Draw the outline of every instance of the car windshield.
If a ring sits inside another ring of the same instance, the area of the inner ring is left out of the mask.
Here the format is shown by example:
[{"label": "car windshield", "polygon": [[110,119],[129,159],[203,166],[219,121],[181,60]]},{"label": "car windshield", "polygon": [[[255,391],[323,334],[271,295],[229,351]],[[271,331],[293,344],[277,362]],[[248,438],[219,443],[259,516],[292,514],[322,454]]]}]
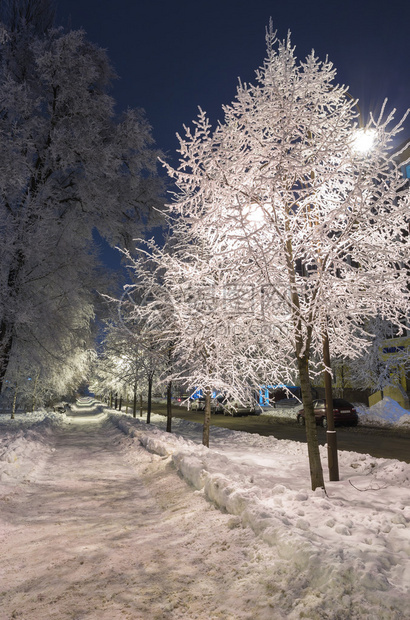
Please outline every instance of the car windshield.
[{"label": "car windshield", "polygon": [[351,408],[352,406],[349,402],[343,399],[333,399],[333,401],[334,407],[341,408],[341,407],[346,408]]},{"label": "car windshield", "polygon": [[[333,399],[333,407],[336,408],[352,408],[352,404],[347,401],[343,399],[340,399],[336,398],[338,399]],[[321,399],[314,402],[314,408],[318,409],[319,408],[325,408],[325,399]]]}]

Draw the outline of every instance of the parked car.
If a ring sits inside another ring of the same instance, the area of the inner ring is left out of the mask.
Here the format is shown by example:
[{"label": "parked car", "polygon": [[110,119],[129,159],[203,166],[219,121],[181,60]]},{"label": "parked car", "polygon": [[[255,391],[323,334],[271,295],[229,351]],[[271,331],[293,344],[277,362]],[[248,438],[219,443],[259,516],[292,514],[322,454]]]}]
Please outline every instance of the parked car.
[{"label": "parked car", "polygon": [[188,394],[181,394],[175,397],[174,396],[174,400],[179,403],[183,403],[188,400],[189,397]]},{"label": "parked car", "polygon": [[215,414],[223,414],[224,412],[224,404],[226,401],[225,396],[224,396],[220,394],[211,400],[211,412]]},{"label": "parked car", "polygon": [[248,405],[242,405],[239,401],[231,400],[226,400],[222,403],[223,407],[223,415],[239,416],[256,415],[261,413],[261,409],[256,402],[252,404]]},{"label": "parked car", "polygon": [[[224,406],[225,398],[223,395],[219,395],[211,399],[211,413],[215,414],[224,412]],[[194,399],[190,403],[190,409],[196,411],[205,411],[205,397],[199,397]]]},{"label": "parked car", "polygon": [[[345,400],[336,398],[337,399],[333,399],[333,412],[335,425],[343,425],[356,426],[358,423],[358,414],[352,404]],[[326,408],[326,401],[323,399],[318,399],[313,402],[314,412],[316,420],[316,423],[321,425],[325,428],[327,427]],[[297,420],[299,424],[304,425],[305,423],[305,413],[303,408],[297,414]]]},{"label": "parked car", "polygon": [[194,411],[204,411],[205,409],[205,398],[203,397],[198,397],[191,401],[190,404],[189,408]]}]

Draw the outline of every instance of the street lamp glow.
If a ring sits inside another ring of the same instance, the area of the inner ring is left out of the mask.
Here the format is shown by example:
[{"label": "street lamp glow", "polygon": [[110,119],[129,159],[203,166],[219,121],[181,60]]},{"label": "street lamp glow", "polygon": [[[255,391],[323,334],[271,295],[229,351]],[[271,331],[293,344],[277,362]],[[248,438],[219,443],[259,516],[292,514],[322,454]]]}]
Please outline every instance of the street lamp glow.
[{"label": "street lamp glow", "polygon": [[255,203],[251,203],[249,206],[245,207],[244,212],[245,216],[250,224],[257,225],[262,225],[265,220],[265,216],[263,208],[259,204]]},{"label": "street lamp glow", "polygon": [[358,152],[364,154],[370,151],[373,147],[375,143],[376,136],[376,132],[371,129],[360,129],[355,132],[353,143],[353,149]]}]

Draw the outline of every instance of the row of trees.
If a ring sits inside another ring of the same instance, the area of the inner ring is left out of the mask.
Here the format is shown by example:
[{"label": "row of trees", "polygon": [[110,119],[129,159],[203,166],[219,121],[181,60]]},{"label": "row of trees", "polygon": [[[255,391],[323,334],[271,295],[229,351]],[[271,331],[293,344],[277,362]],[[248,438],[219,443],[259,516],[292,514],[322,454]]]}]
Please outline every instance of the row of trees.
[{"label": "row of trees", "polygon": [[[394,112],[371,117],[362,133],[373,136],[373,147],[365,153],[357,148],[358,111],[346,87],[334,84],[336,72],[330,61],[320,62],[313,53],[299,63],[289,37],[280,42],[270,27],[266,35],[267,55],[253,85],[240,83],[234,103],[224,107],[224,119],[213,131],[204,111],[180,139],[180,164],[176,169],[164,163],[177,188],[168,209],[171,235],[162,248],[153,241],[141,245],[137,258],[128,257],[133,267],[133,283],[128,288],[128,306],[120,321],[132,335],[154,342],[156,354],[163,363],[163,381],[182,380],[191,388],[202,388],[207,396],[206,422],[210,414],[210,394],[212,387],[246,401],[254,388],[262,383],[300,381],[305,411],[312,489],[325,486],[319,453],[310,381],[315,373],[330,372],[330,362],[323,359],[323,342],[328,340],[332,358],[356,360],[366,355],[373,340],[371,322],[379,318],[401,330],[409,310],[409,189],[392,151],[404,119],[394,124]],[[204,423],[204,444],[210,439]]]},{"label": "row of trees", "polygon": [[128,110],[119,118],[115,113],[113,100],[109,93],[111,83],[115,76],[105,51],[90,43],[82,31],[66,31],[54,27],[54,8],[51,0],[11,0],[2,2],[0,33],[0,390],[12,386],[14,391],[36,377],[44,395],[60,395],[75,387],[88,368],[94,345],[93,323],[95,315],[96,291],[107,291],[107,278],[100,277],[98,256],[93,236],[96,230],[110,245],[129,247],[132,239],[148,224],[155,224],[160,203],[160,186],[156,173],[158,151],[154,150],[150,126],[141,110]]},{"label": "row of trees", "polygon": [[105,399],[112,405],[113,399],[122,401],[124,396],[127,406],[131,398],[132,404],[132,411],[135,418],[137,409],[137,396],[145,396],[148,401],[148,409],[147,422],[150,423],[152,393],[155,376],[159,376],[158,355],[146,348],[142,334],[137,332],[131,333],[125,327],[123,323],[111,318],[105,321],[103,332],[104,336],[101,342],[99,354],[93,365],[93,371],[90,388],[92,392]]}]

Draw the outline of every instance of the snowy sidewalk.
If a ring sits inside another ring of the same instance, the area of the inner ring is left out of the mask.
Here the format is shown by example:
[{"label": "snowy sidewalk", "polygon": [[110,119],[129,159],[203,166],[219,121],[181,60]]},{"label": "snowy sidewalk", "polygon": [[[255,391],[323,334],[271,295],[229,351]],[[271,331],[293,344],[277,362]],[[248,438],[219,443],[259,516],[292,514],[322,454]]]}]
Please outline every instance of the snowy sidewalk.
[{"label": "snowy sidewalk", "polygon": [[251,572],[249,561],[261,551],[255,548],[251,531],[229,526],[230,517],[216,510],[182,481],[167,461],[135,445],[132,464],[126,461],[123,446],[133,441],[109,423],[74,425],[56,430],[49,440],[54,442],[55,450],[34,480],[1,499],[0,620],[81,619],[115,620],[119,618],[157,620],[170,618],[201,619],[273,618],[268,609],[259,611],[258,596],[264,593],[263,577],[257,569]]},{"label": "snowy sidewalk", "polygon": [[[344,451],[339,452],[340,482],[326,484],[327,492],[310,490],[306,444],[212,427],[210,450],[201,445],[202,425],[174,418],[172,434],[164,432],[166,418],[152,415],[152,424],[95,406],[90,418],[44,412],[0,421],[0,620],[94,620],[302,620],[408,620],[410,604],[410,464]],[[326,449],[321,447],[322,460],[326,466]]]}]

